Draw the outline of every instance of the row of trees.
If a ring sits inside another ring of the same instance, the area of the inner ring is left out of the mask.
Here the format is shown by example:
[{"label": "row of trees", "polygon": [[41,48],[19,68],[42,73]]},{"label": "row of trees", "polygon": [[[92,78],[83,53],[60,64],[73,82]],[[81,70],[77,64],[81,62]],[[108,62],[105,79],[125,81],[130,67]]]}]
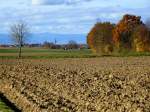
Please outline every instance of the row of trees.
[{"label": "row of trees", "polygon": [[147,25],[145,24],[141,21],[141,17],[127,14],[123,16],[122,21],[121,19],[117,25],[116,23],[116,25],[109,22],[100,22],[96,24],[95,25],[89,33],[87,37],[87,42],[89,46],[93,51],[93,52],[100,53],[109,53],[113,52],[113,50],[121,51],[124,49],[138,51],[136,52],[145,51],[150,51],[150,33],[149,24],[150,22],[147,23]]},{"label": "row of trees", "polygon": [[86,45],[82,44],[78,44],[76,41],[72,40],[71,40],[66,44],[61,44],[63,45],[52,43],[54,42],[47,42],[47,41],[43,43],[42,47],[52,49],[62,49],[66,50],[73,49],[82,49],[86,47]]}]

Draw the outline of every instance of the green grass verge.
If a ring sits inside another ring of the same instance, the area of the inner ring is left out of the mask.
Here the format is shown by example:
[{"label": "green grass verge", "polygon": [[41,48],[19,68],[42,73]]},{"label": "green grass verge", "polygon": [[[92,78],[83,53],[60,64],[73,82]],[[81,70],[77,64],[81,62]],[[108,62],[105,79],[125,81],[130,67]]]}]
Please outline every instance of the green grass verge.
[{"label": "green grass verge", "polygon": [[15,111],[11,110],[0,98],[0,112],[13,112]]},{"label": "green grass verge", "polygon": [[[60,54],[62,55],[56,54],[54,55],[53,53],[52,55],[48,55],[38,56],[39,55],[35,56],[22,56],[21,59],[43,59],[56,58],[91,58],[98,57],[100,56],[94,55],[70,55],[62,54],[64,55]],[[0,56],[0,59],[18,59],[18,57],[16,56]]]},{"label": "green grass verge", "polygon": [[[68,51],[61,49],[53,49],[39,48],[30,48],[24,47],[26,48],[22,48],[22,53],[59,53],[57,52],[62,53],[91,53],[91,50],[87,49],[79,50],[66,50]],[[17,48],[0,48],[0,53],[18,53],[19,49]]]},{"label": "green grass verge", "polygon": [[129,51],[125,51],[127,52],[122,52],[118,53],[116,52],[111,54],[112,56],[119,57],[132,57],[130,56],[134,57],[145,56],[150,56],[150,52],[141,52]]}]

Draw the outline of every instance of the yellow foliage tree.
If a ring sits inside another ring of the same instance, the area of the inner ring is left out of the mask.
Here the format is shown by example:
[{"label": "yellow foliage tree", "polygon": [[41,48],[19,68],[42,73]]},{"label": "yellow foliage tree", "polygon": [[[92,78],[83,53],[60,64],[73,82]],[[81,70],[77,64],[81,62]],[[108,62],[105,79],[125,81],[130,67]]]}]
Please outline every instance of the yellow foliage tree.
[{"label": "yellow foliage tree", "polygon": [[98,53],[107,53],[112,52],[113,49],[112,44],[112,31],[114,27],[114,25],[108,22],[103,22],[105,23],[99,23],[95,24],[95,25],[89,33],[87,37],[87,42],[89,46],[93,51],[93,52]]},{"label": "yellow foliage tree", "polygon": [[132,35],[133,41],[133,47],[137,52],[150,51],[150,33],[148,29],[145,25],[141,25],[139,26],[135,29],[135,30]]}]

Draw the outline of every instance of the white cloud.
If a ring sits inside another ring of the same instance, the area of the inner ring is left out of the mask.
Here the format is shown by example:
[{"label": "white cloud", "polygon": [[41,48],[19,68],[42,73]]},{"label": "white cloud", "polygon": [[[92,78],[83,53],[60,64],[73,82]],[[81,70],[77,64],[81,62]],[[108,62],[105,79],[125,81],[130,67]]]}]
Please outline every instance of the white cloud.
[{"label": "white cloud", "polygon": [[71,4],[75,4],[80,2],[84,2],[87,1],[85,2],[91,1],[93,0],[32,0],[32,4],[35,5],[54,5],[67,4],[67,5]]},{"label": "white cloud", "polygon": [[[150,10],[150,1],[148,0],[136,0],[136,2],[131,2],[131,0],[10,0],[5,1],[1,0],[0,3],[0,22],[1,20],[0,25],[1,27],[0,32],[7,32],[6,29],[8,28],[8,24],[4,24],[7,23],[12,23],[18,20],[22,19],[28,22],[32,27],[32,31],[40,33],[40,32],[69,33],[87,33],[97,20],[115,22],[119,20],[123,14],[128,13],[139,15],[145,18],[150,17],[149,8]],[[67,4],[76,4],[74,5],[65,5]]]},{"label": "white cloud", "polygon": [[32,0],[32,4],[35,5],[44,5],[53,4],[51,5],[58,4],[63,4],[64,2],[64,0]]}]

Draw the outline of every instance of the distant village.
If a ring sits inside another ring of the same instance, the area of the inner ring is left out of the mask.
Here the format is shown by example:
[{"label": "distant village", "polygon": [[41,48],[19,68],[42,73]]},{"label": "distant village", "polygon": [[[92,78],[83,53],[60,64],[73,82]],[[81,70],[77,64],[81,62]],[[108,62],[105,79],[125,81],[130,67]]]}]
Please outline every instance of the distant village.
[{"label": "distant village", "polygon": [[[50,42],[45,41],[45,42],[41,44],[42,43],[34,43],[28,44],[28,43],[23,45],[23,47],[34,48],[40,48],[55,49],[62,49],[66,50],[71,49],[88,49],[89,48],[87,44],[78,44],[78,43],[74,41],[70,41],[66,44],[58,44]],[[0,44],[0,47],[3,48],[13,48],[18,46],[19,45],[9,44]]]}]

